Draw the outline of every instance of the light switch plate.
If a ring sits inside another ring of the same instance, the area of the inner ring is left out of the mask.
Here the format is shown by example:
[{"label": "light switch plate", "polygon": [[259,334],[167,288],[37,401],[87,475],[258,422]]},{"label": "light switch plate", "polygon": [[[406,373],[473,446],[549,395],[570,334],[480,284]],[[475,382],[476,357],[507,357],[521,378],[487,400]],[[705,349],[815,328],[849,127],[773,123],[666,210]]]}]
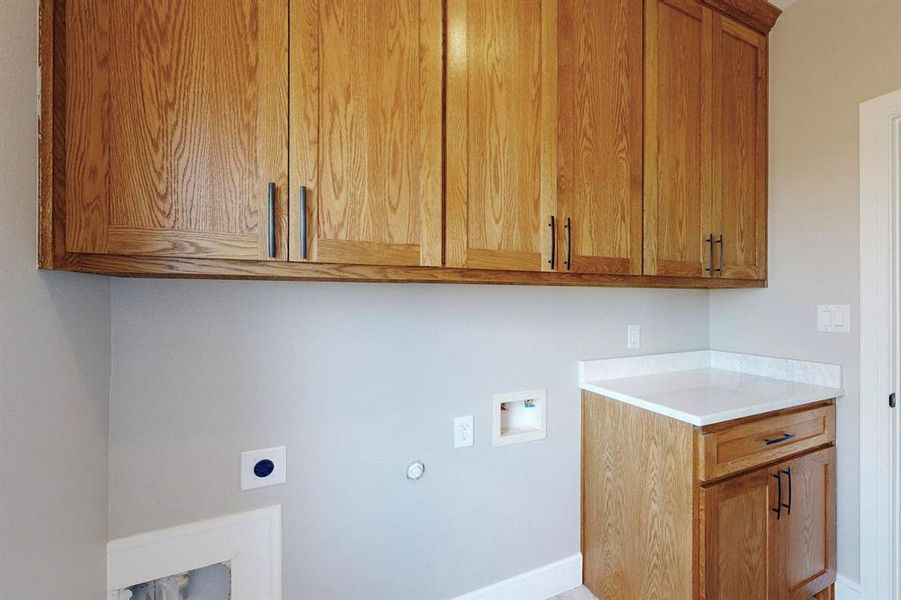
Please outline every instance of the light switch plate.
[{"label": "light switch plate", "polygon": [[241,491],[286,483],[286,446],[277,447],[241,452]]},{"label": "light switch plate", "polygon": [[640,348],[640,324],[629,324],[627,327],[627,349],[636,349]]},{"label": "light switch plate", "polygon": [[817,332],[842,333],[850,333],[850,305],[817,305]]}]

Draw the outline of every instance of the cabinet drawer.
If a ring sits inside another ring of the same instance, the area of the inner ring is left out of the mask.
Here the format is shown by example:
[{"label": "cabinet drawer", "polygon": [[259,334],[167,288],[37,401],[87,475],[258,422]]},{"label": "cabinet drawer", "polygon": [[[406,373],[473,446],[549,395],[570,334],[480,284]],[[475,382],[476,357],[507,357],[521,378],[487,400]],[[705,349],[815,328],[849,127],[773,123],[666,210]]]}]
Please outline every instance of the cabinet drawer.
[{"label": "cabinet drawer", "polygon": [[701,481],[707,481],[741,471],[835,441],[835,408],[833,404],[793,413],[777,415],[698,435],[698,471]]}]

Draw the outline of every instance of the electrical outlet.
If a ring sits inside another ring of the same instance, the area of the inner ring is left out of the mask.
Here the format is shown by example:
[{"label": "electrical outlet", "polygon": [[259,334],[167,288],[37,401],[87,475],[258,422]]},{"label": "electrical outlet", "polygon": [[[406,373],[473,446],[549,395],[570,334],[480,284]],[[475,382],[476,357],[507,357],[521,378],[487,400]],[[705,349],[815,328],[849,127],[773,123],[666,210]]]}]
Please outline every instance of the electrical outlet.
[{"label": "electrical outlet", "polygon": [[468,447],[473,445],[473,416],[456,417],[454,421],[454,448]]},{"label": "electrical outlet", "polygon": [[241,491],[285,483],[286,479],[286,450],[284,446],[241,452]]},{"label": "electrical outlet", "polygon": [[627,327],[627,349],[636,349],[640,348],[640,324],[629,324]]}]

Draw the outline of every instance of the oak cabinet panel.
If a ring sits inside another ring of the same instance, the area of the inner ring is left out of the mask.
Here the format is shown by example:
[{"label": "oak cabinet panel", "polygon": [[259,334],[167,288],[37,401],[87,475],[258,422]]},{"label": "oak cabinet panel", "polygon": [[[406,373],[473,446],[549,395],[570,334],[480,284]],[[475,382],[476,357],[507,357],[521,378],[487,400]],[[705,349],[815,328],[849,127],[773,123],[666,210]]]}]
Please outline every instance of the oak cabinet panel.
[{"label": "oak cabinet panel", "polygon": [[[245,259],[281,258],[285,256],[281,197],[287,189],[287,1],[253,0],[230,2],[224,10],[210,10],[207,3],[176,0],[70,0],[65,3],[66,73],[64,158],[55,165],[65,171],[65,248],[67,252]],[[279,243],[270,251],[270,218]],[[270,181],[274,186],[270,207]]]},{"label": "oak cabinet panel", "polygon": [[766,285],[766,34],[780,11],[760,0],[223,0],[215,11],[200,0],[41,0],[41,178],[39,266],[118,275],[685,287],[761,287]]},{"label": "oak cabinet panel", "polygon": [[707,236],[711,233],[710,208],[711,199],[710,170],[711,147],[710,64],[710,24],[713,13],[692,0],[647,0],[646,5],[645,82],[644,203],[645,245],[644,270],[645,274],[700,277],[710,268]]},{"label": "oak cabinet panel", "polygon": [[560,232],[558,254],[564,258],[563,268],[573,272],[641,274],[642,232],[642,78],[643,12],[642,3],[631,0],[561,0],[558,5],[557,62],[558,102],[557,148],[558,182],[557,194]]},{"label": "oak cabinet panel", "polygon": [[442,9],[440,0],[306,0],[292,2],[291,61],[291,198],[289,213],[291,228],[291,259],[333,263],[393,265],[440,265],[442,249],[441,190],[442,148]]},{"label": "oak cabinet panel", "polygon": [[646,4],[645,79],[646,83],[645,134],[645,274],[707,276],[731,279],[766,280],[766,217],[767,55],[766,36],[691,0],[649,0]]},{"label": "oak cabinet panel", "polygon": [[780,521],[779,572],[780,600],[807,600],[834,580],[836,567],[835,546],[836,507],[835,502],[835,448],[827,448],[781,464],[779,468],[786,500],[790,508]]},{"label": "oak cabinet panel", "polygon": [[714,16],[713,61],[714,149],[712,156],[714,163],[713,208],[718,259],[717,267],[719,276],[736,279],[764,279],[766,275],[766,207],[767,109],[767,46],[765,37],[742,25],[723,17]]},{"label": "oak cabinet panel", "polygon": [[[833,435],[816,435],[810,425],[822,421],[830,433],[834,417],[834,400],[700,427],[591,392],[582,391],[581,477],[583,582],[599,598],[653,598],[717,600],[809,600],[815,596],[829,598],[835,581],[835,451]],[[733,464],[727,456],[737,449],[744,455],[747,442],[772,448],[798,437],[809,441],[781,451],[756,453],[755,459]],[[711,464],[731,465],[727,470],[709,469]],[[785,433],[770,438],[771,428]]]},{"label": "oak cabinet panel", "polygon": [[556,206],[556,107],[555,69],[556,2],[545,0],[447,0],[447,81],[446,262],[447,266],[529,271],[552,270],[551,257],[552,229],[549,225]]},{"label": "oak cabinet panel", "polygon": [[771,509],[775,505],[776,497],[773,472],[769,469],[759,469],[750,473],[702,489],[701,519],[703,536],[702,565],[706,600],[728,600],[740,598],[744,600],[778,600],[775,552],[778,534],[777,522]]}]

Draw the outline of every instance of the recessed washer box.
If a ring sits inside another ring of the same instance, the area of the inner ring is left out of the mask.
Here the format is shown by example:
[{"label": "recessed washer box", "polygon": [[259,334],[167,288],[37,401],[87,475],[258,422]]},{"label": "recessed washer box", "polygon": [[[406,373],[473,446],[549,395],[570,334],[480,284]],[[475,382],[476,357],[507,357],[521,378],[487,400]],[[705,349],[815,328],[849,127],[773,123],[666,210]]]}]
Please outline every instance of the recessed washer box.
[{"label": "recessed washer box", "polygon": [[496,394],[493,398],[493,423],[492,434],[494,446],[501,446],[519,443],[546,439],[546,413],[547,395],[545,389],[538,389],[519,392]]}]

